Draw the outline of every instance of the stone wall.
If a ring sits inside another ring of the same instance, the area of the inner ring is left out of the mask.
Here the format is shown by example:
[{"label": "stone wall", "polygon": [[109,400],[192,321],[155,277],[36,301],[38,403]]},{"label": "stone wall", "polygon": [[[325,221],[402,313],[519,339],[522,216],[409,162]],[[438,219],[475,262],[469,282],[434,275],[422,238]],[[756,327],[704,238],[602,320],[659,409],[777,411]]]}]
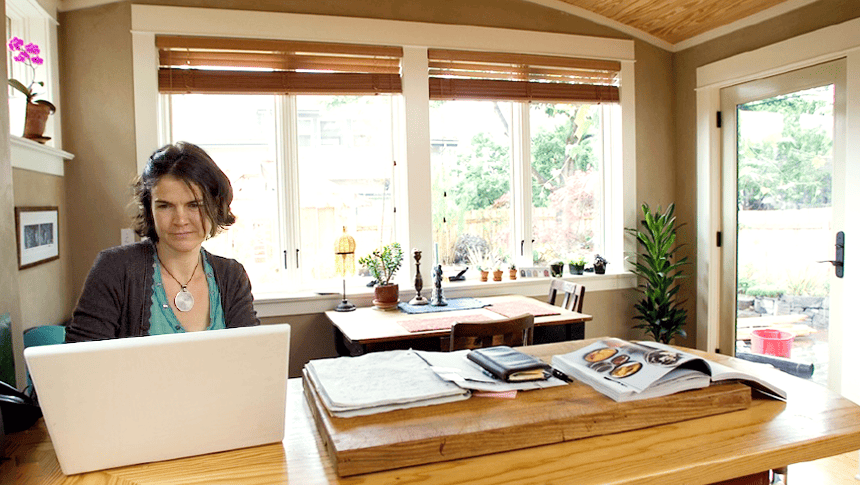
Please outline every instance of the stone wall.
[{"label": "stone wall", "polygon": [[807,296],[785,295],[778,297],[754,297],[746,295],[738,295],[738,318],[762,316],[793,315],[807,315],[806,323],[817,329],[827,329],[829,322],[829,298],[825,296]]}]

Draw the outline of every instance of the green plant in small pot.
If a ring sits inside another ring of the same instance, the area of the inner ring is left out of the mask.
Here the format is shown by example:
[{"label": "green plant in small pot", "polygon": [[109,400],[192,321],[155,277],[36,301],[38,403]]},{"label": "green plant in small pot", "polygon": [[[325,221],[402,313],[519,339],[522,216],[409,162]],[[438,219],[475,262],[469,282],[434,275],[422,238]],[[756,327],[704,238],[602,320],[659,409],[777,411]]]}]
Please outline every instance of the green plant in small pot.
[{"label": "green plant in small pot", "polygon": [[641,278],[641,284],[637,287],[644,297],[633,306],[640,313],[634,318],[643,322],[633,326],[638,329],[642,329],[656,341],[668,344],[676,336],[686,337],[685,325],[688,313],[675,298],[680,288],[677,280],[685,277],[680,268],[688,263],[686,257],[675,261],[675,253],[682,246],[675,246],[676,234],[676,219],[674,215],[674,204],[670,204],[664,213],[659,205],[654,213],[647,204],[642,204],[644,218],[641,222],[642,230],[631,228],[624,229],[627,233],[634,236],[642,250],[633,261],[628,258],[633,266],[632,272]]},{"label": "green plant in small pot", "polygon": [[392,243],[374,251],[369,255],[359,259],[359,264],[368,269],[376,281],[375,292],[374,306],[383,310],[388,310],[396,308],[399,301],[399,284],[390,282],[401,266],[403,259],[403,252],[399,243]]},{"label": "green plant in small pot", "polygon": [[569,270],[572,275],[583,275],[585,267],[587,263],[584,257],[581,256],[576,258],[569,260]]},{"label": "green plant in small pot", "polygon": [[517,268],[515,263],[510,263],[509,266],[509,279],[512,280],[516,280],[517,278]]}]

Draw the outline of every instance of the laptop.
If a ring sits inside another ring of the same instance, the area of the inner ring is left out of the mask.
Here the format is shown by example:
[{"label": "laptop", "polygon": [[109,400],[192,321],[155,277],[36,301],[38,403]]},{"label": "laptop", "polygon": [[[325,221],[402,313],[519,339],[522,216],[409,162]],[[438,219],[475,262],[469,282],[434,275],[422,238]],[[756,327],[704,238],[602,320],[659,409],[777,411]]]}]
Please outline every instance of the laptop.
[{"label": "laptop", "polygon": [[287,323],[180,334],[118,339],[26,348],[24,354],[62,472],[67,475],[127,465],[167,460],[283,441],[285,433],[286,389],[288,375],[290,327]]}]

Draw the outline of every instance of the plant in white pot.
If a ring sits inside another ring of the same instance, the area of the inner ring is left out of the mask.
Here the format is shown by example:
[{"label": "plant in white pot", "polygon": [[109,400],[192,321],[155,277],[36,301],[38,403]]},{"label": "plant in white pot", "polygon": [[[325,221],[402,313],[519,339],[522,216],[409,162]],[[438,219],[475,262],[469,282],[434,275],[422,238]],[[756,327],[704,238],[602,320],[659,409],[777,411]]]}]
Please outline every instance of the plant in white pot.
[{"label": "plant in white pot", "polygon": [[369,255],[359,259],[359,263],[369,271],[376,281],[374,305],[380,309],[387,310],[396,308],[399,301],[399,285],[391,281],[403,262],[403,252],[399,243],[392,243],[374,251]]}]

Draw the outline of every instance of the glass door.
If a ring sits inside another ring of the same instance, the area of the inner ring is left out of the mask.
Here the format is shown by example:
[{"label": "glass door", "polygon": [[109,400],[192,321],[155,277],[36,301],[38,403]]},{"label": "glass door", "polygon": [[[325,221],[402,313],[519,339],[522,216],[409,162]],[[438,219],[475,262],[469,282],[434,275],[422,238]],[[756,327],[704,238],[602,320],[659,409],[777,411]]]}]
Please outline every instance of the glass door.
[{"label": "glass door", "polygon": [[833,306],[830,295],[841,287],[833,264],[837,234],[841,231],[844,198],[834,181],[844,172],[839,135],[844,117],[844,59],[724,89],[722,93],[723,135],[723,281],[721,317],[721,348],[732,348],[735,352],[774,356],[813,366],[811,380],[828,386],[831,367],[831,351],[837,331],[839,309]]}]

